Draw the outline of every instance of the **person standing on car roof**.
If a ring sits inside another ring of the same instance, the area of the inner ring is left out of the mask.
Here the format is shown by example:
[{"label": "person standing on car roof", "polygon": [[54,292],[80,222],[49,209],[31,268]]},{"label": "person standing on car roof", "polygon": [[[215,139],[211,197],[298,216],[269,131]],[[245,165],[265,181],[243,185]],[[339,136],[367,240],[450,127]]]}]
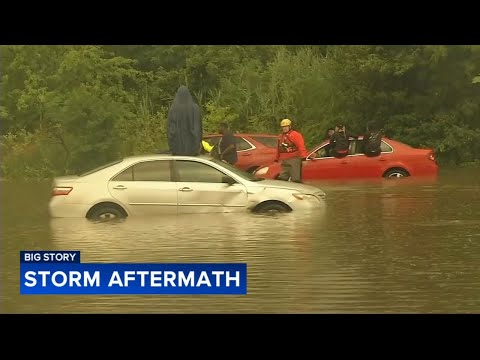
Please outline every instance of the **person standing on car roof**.
[{"label": "person standing on car roof", "polygon": [[306,158],[307,152],[302,134],[298,131],[292,128],[292,121],[289,119],[283,119],[280,124],[282,131],[278,138],[277,152],[276,161],[281,161],[281,165],[282,169],[278,179],[287,181],[289,180],[301,183],[302,181],[302,160]]},{"label": "person standing on car roof", "polygon": [[168,113],[167,120],[167,135],[169,150],[173,155],[182,155],[195,156],[199,154],[200,149],[199,144],[201,143],[203,126],[200,108],[191,95],[187,87],[183,85],[178,88],[178,90]]}]

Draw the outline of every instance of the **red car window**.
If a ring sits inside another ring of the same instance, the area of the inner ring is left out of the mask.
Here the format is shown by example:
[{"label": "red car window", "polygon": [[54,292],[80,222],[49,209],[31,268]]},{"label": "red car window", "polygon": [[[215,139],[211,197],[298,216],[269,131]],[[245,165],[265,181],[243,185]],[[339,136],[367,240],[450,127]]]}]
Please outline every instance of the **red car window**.
[{"label": "red car window", "polygon": [[260,143],[267,147],[272,148],[276,148],[277,146],[277,141],[278,143],[277,137],[273,137],[257,136],[251,136],[252,139],[259,142]]},{"label": "red car window", "polygon": [[237,151],[247,150],[252,148],[252,146],[246,140],[241,137],[236,136],[236,141]]}]

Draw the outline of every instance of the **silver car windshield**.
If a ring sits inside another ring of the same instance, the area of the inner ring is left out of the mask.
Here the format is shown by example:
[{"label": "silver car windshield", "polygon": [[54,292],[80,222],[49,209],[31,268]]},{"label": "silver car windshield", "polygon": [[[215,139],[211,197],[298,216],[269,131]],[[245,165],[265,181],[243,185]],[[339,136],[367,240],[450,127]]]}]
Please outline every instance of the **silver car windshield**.
[{"label": "silver car windshield", "polygon": [[260,181],[265,180],[262,178],[258,178],[254,176],[254,175],[239,169],[234,166],[230,164],[217,159],[209,159],[209,161],[213,162],[229,170],[244,179],[250,181]]}]

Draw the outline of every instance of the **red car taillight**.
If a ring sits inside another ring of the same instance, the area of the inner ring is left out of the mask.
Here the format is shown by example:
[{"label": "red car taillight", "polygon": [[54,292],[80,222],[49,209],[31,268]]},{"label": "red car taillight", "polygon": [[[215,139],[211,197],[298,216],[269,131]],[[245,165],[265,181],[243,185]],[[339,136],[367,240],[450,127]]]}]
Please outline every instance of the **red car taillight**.
[{"label": "red car taillight", "polygon": [[433,161],[435,161],[435,155],[433,151],[428,154],[428,158]]},{"label": "red car taillight", "polygon": [[71,187],[54,187],[52,191],[52,196],[67,195],[74,189]]}]

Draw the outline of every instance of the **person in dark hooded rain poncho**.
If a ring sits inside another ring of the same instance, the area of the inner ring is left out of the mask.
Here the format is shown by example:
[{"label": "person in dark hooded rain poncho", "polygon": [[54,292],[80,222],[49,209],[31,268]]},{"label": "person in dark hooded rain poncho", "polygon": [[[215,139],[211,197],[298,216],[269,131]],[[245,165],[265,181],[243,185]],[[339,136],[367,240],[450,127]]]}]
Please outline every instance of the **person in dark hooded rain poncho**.
[{"label": "person in dark hooded rain poncho", "polygon": [[199,107],[194,101],[187,87],[185,86],[180,86],[168,114],[168,139],[169,149],[172,155],[179,155],[194,156],[199,155],[203,132],[202,121]]}]

